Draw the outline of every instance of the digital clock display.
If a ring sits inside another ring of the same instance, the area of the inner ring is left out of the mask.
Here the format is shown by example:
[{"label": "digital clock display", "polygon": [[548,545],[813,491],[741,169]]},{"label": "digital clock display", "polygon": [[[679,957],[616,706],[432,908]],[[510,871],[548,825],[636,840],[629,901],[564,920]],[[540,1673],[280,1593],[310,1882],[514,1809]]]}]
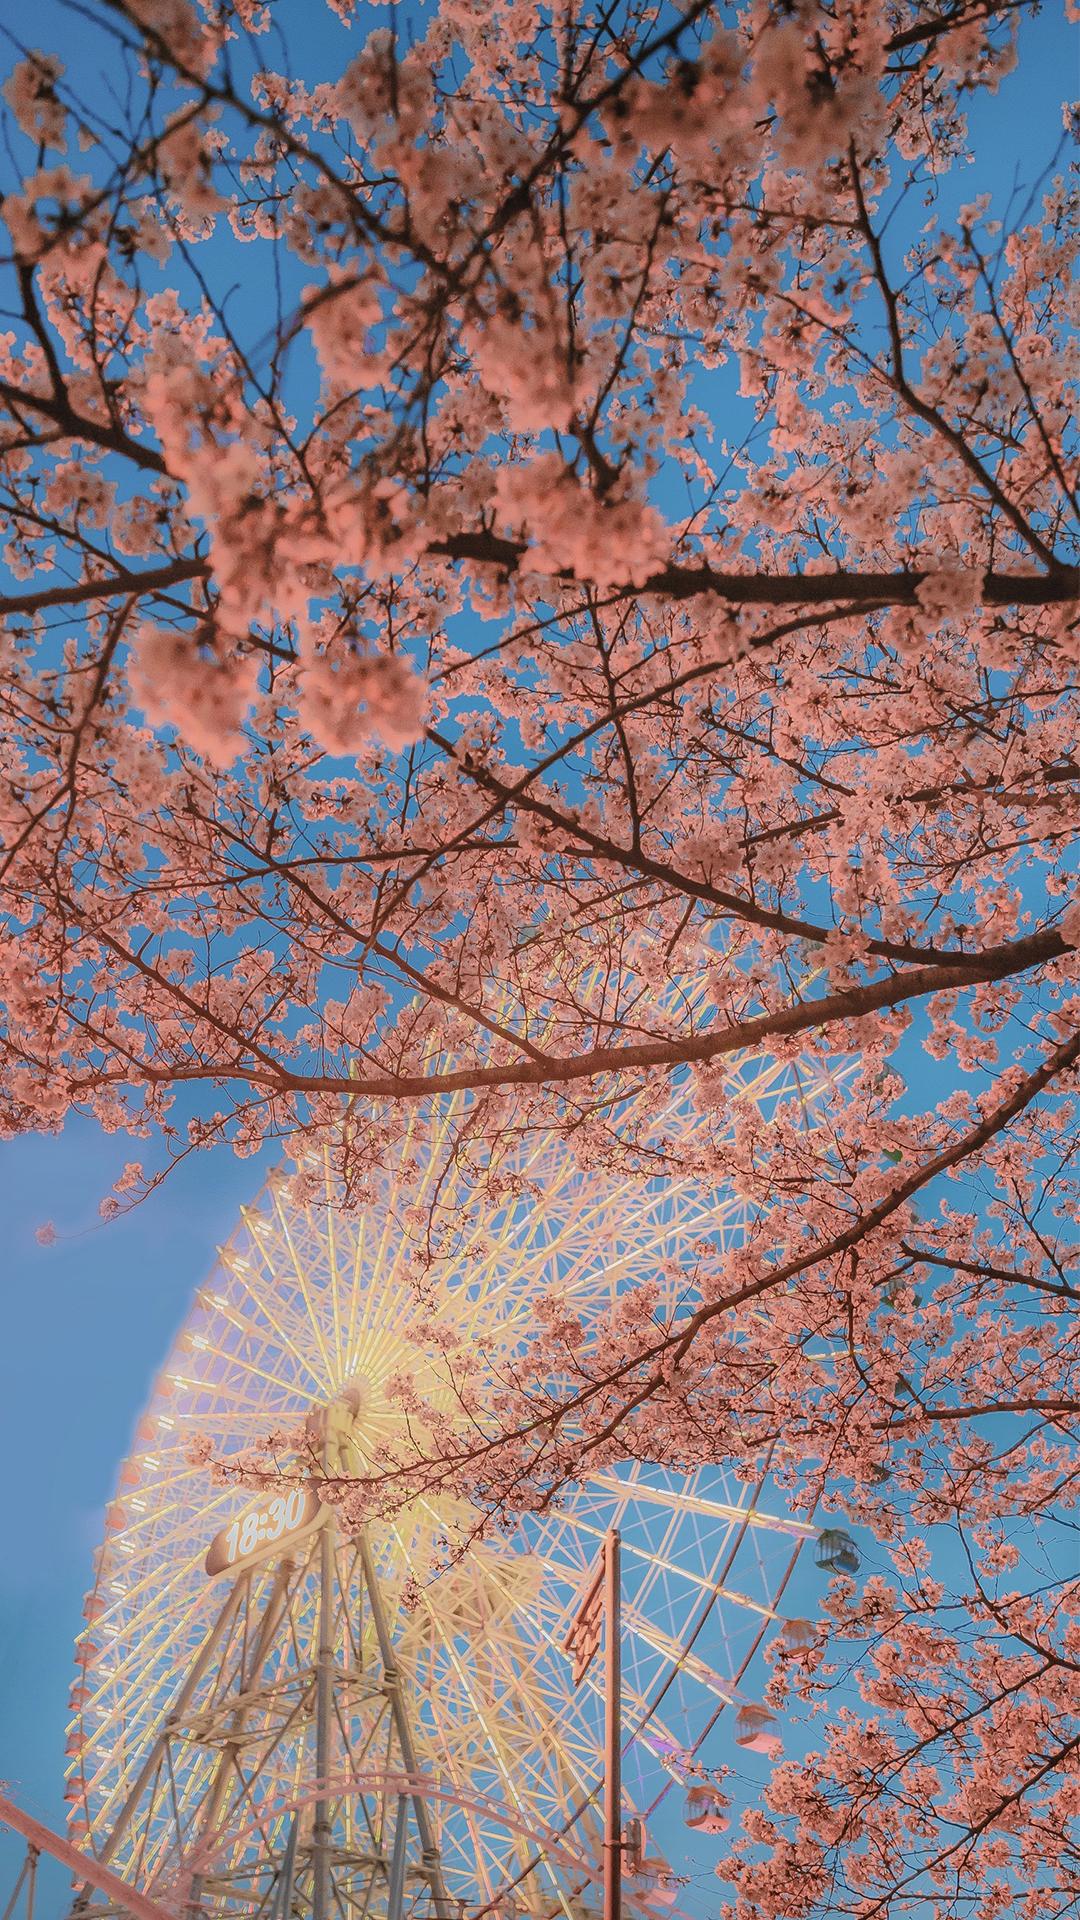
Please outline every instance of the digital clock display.
[{"label": "digital clock display", "polygon": [[307,1530],[320,1516],[323,1510],[315,1490],[309,1486],[295,1485],[286,1493],[263,1496],[218,1533],[210,1544],[205,1561],[206,1574],[210,1577],[259,1557],[283,1541]]}]

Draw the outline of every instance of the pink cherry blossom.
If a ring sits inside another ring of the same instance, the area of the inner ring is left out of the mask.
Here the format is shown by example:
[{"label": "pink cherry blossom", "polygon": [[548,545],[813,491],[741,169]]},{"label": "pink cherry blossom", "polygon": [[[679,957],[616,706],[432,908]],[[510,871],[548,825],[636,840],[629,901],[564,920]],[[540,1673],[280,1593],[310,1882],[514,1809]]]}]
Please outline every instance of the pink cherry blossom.
[{"label": "pink cherry blossom", "polygon": [[[800,1617],[771,1631],[752,1758],[763,1788],[722,1861],[724,1920],[850,1915],[852,1920],[1056,1920],[1076,1898],[1077,1741],[1076,1482],[1080,1011],[1076,188],[1062,169],[1009,208],[988,195],[965,115],[1010,83],[1028,0],[568,5],[435,0],[409,23],[334,0],[317,36],[298,0],[119,0],[84,23],[94,70],[115,77],[109,136],[71,48],[20,55],[2,89],[9,134],[0,208],[12,270],[0,345],[0,877],[0,1137],[60,1129],[74,1110],[139,1144],[103,1205],[110,1216],[140,1202],[180,1155],[283,1141],[297,1164],[328,1151],[352,1208],[391,1165],[407,1191],[416,1141],[453,1100],[453,1150],[481,1213],[522,1197],[521,1142],[554,1129],[589,1182],[679,1179],[737,1208],[738,1231],[703,1230],[657,1251],[685,1306],[670,1322],[649,1272],[585,1321],[555,1275],[493,1418],[474,1355],[453,1351],[460,1406],[417,1424],[423,1444],[335,1497],[353,1519],[441,1484],[485,1505],[542,1509],[593,1462],[725,1463],[850,1543]],[[437,1201],[401,1218],[417,1289],[464,1231]],[[415,1413],[423,1398],[405,1363],[392,1390]],[[258,1481],[264,1453],[213,1470]]]}]

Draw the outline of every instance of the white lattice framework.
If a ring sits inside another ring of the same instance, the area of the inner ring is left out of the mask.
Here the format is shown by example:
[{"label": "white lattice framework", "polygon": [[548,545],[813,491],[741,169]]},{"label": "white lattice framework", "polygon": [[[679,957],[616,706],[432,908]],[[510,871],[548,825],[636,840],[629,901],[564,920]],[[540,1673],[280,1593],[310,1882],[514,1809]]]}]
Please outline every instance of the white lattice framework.
[{"label": "white lattice framework", "polygon": [[[360,1534],[331,1521],[240,1573],[210,1581],[203,1565],[209,1541],[252,1501],[250,1491],[215,1483],[189,1450],[201,1434],[221,1459],[330,1408],[351,1461],[370,1468],[400,1440],[402,1377],[430,1408],[454,1409],[454,1355],[465,1349],[496,1386],[535,1333],[535,1298],[556,1288],[587,1332],[642,1277],[659,1286],[658,1311],[674,1309],[685,1271],[741,1235],[743,1212],[732,1200],[689,1180],[589,1175],[552,1136],[527,1139],[499,1199],[477,1217],[462,1186],[458,1243],[419,1283],[416,1247],[434,1195],[453,1216],[462,1103],[451,1100],[404,1141],[400,1167],[355,1214],[344,1214],[329,1159],[300,1201],[284,1177],[272,1179],[220,1255],[155,1386],[112,1505],[77,1655],[67,1794],[75,1843],[174,1910],[257,1914],[282,1906],[286,1861],[293,1908],[310,1910],[320,1827],[331,1865],[330,1910],[353,1916],[522,1910],[569,1917],[595,1907],[601,1703],[593,1675],[575,1694],[561,1643],[607,1527],[619,1526],[624,1549],[623,1665],[626,1811],[653,1809],[735,1701],[750,1657],[772,1622],[808,1526],[786,1519],[774,1498],[716,1466],[680,1476],[641,1463],[602,1471],[569,1492],[553,1510],[455,1554],[479,1516],[458,1499],[428,1493]],[[776,1070],[733,1068],[730,1097],[768,1102],[788,1089]],[[315,1744],[320,1662],[332,1697],[322,1800]],[[694,1117],[674,1106],[662,1118],[669,1138]],[[104,1910],[87,1888],[82,1909]]]}]

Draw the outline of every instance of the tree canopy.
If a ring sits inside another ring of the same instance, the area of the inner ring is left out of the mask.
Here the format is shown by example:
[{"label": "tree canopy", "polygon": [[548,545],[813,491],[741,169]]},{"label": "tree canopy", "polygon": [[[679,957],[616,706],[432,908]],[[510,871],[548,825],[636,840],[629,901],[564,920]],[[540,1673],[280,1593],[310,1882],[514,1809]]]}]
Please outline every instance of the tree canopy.
[{"label": "tree canopy", "polygon": [[[783,1762],[725,1869],[736,1915],[1063,1915],[1076,1907],[1080,1642],[1050,1528],[1075,1540],[1080,992],[1076,195],[1049,129],[1045,180],[1004,207],[953,193],[969,103],[1009,75],[1028,0],[596,0],[452,0],[379,14],[238,0],[86,0],[78,53],[22,47],[6,82],[4,321],[1,343],[0,1133],[57,1128],[73,1110],[153,1144],[149,1168],[132,1161],[111,1204],[135,1199],[169,1159],[209,1145],[332,1144],[349,1205],[430,1101],[464,1094],[461,1146],[480,1184],[503,1179],[523,1129],[562,1130],[585,1168],[669,1170],[661,1118],[673,1096],[700,1112],[692,1170],[745,1202],[743,1239],[687,1277],[685,1312],[658,1325],[647,1292],[580,1347],[551,1300],[499,1431],[438,1468],[492,1501],[545,1502],[585,1459],[770,1459],[794,1503],[828,1487],[894,1566],[830,1590],[832,1635],[778,1655],[772,1698],[826,1698],[841,1634],[858,1639],[865,1714],[835,1716],[810,1760]],[[765,1103],[744,1097],[747,1058],[784,1070],[786,1091]],[[952,1530],[945,1584],[925,1538]]]}]

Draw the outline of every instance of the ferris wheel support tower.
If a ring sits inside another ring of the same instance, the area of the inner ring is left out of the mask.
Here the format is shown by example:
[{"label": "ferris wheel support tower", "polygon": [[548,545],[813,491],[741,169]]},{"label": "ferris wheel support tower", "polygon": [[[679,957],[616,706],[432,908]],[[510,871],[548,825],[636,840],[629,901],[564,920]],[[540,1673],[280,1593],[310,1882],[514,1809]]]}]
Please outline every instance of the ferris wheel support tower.
[{"label": "ferris wheel support tower", "polygon": [[[234,1575],[228,1593],[160,1728],[100,1853],[105,1866],[129,1843],[133,1821],[153,1819],[156,1791],[175,1797],[173,1747],[197,1743],[217,1753],[201,1803],[185,1816],[194,1866],[184,1908],[190,1920],[205,1912],[204,1897],[229,1897],[213,1864],[218,1838],[246,1817],[242,1754],[257,1751],[259,1771],[275,1768],[274,1731],[291,1741],[297,1708],[309,1716],[313,1764],[308,1797],[309,1835],[299,1839],[300,1804],[283,1832],[277,1814],[277,1844],[267,1844],[265,1862],[246,1869],[256,1886],[270,1876],[274,1906],[286,1915],[294,1889],[308,1884],[312,1920],[330,1920],[347,1881],[347,1901],[368,1911],[375,1882],[385,1883],[386,1920],[404,1920],[407,1879],[427,1882],[432,1920],[453,1920],[458,1908],[446,1890],[439,1846],[420,1764],[376,1562],[364,1531],[342,1539],[334,1507],[319,1501],[319,1480],[306,1483],[293,1475],[283,1507],[284,1527],[273,1510],[284,1496],[257,1502],[212,1541],[205,1559],[210,1578],[227,1569]],[[357,1467],[349,1429],[357,1397],[347,1392],[323,1411],[322,1476],[337,1481]],[[305,1582],[315,1586],[305,1610],[317,1630],[307,1664],[280,1663],[280,1640],[295,1594]],[[71,1908],[72,1920],[100,1920],[123,1909],[99,1903],[88,1883],[79,1890]],[[372,1845],[344,1854],[334,1818],[349,1801],[348,1825],[365,1828]],[[381,1759],[365,1787],[372,1703],[382,1700],[374,1718],[385,1720]],[[346,1614],[355,1622],[352,1647],[360,1668],[346,1667],[338,1657]],[[352,1751],[349,1732],[359,1724],[367,1743],[362,1754]],[[173,1806],[177,1845],[186,1851],[179,1811]],[[229,1672],[239,1637],[240,1660]],[[254,1549],[242,1552],[249,1533]]]}]

